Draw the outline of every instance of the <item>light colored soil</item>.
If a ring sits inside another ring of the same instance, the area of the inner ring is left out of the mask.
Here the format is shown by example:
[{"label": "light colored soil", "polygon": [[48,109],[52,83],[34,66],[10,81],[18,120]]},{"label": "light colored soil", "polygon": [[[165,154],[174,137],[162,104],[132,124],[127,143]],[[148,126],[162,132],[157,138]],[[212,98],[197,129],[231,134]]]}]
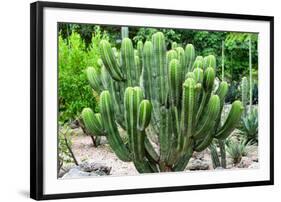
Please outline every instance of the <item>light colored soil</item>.
[{"label": "light colored soil", "polygon": [[[73,135],[72,140],[72,149],[79,163],[85,162],[92,163],[99,163],[105,166],[111,167],[111,175],[117,176],[132,175],[137,175],[138,173],[134,166],[132,162],[124,162],[118,159],[118,158],[115,154],[111,149],[108,144],[105,143],[105,138],[101,140],[101,144],[97,148],[93,146],[92,139],[88,136],[83,135],[80,130],[79,133],[75,135]],[[194,153],[192,158],[190,159],[189,164],[195,159],[201,159],[210,166],[208,170],[213,170],[212,162],[210,152],[208,149],[200,153]],[[258,161],[257,148],[258,147],[254,147],[250,153],[246,156],[251,159],[257,159],[253,161]],[[227,154],[227,169],[236,169],[239,168],[231,163],[231,159]],[[70,168],[74,165],[69,165],[66,167]],[[189,171],[187,165],[187,171]]]},{"label": "light colored soil", "polygon": [[81,162],[86,161],[90,163],[92,162],[96,163],[100,163],[106,166],[111,167],[111,175],[119,176],[126,175],[134,175],[138,174],[132,162],[124,162],[118,159],[118,158],[107,144],[103,144],[95,148],[90,137],[79,135],[81,136],[76,136],[72,138],[72,148],[78,161]]}]

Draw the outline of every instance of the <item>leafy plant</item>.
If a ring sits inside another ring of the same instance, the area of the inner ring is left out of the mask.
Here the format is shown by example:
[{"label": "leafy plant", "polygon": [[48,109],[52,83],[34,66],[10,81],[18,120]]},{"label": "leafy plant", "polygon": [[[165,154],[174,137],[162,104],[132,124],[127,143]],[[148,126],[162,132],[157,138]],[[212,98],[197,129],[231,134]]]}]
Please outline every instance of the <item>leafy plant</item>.
[{"label": "leafy plant", "polygon": [[60,112],[59,121],[62,123],[73,120],[76,118],[84,107],[89,106],[95,110],[96,108],[96,98],[98,97],[93,96],[93,92],[88,84],[85,72],[86,67],[91,66],[96,67],[98,58],[100,57],[98,49],[98,45],[101,39],[105,38],[101,33],[99,29],[97,28],[94,33],[89,48],[86,48],[85,43],[79,34],[75,32],[72,32],[68,39],[63,39],[61,35],[59,37],[59,88],[58,92],[59,94],[59,114]]}]

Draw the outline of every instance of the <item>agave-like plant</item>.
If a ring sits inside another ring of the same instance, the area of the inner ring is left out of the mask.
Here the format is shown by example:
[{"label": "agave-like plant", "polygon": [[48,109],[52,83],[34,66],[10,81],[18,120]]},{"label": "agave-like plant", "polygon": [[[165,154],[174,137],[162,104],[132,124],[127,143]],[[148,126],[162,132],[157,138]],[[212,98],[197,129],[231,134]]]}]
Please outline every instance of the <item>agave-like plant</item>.
[{"label": "agave-like plant", "polygon": [[239,141],[229,140],[229,138],[226,142],[226,150],[230,157],[231,157],[233,164],[239,164],[243,156],[246,156],[248,152],[247,145],[244,141]]},{"label": "agave-like plant", "polygon": [[252,144],[257,144],[258,142],[258,121],[258,109],[256,108],[252,108],[247,114],[247,116],[243,116],[241,120],[241,123],[240,132],[244,137],[245,144],[251,143]]}]

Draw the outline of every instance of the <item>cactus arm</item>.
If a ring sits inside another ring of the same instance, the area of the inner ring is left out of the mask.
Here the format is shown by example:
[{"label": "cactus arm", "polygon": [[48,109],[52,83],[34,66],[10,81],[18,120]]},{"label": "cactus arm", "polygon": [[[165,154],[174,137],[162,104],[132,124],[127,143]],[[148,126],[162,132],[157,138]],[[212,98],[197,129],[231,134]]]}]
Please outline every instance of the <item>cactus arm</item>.
[{"label": "cactus arm", "polygon": [[184,72],[186,71],[186,64],[187,66],[186,61],[186,57],[184,49],[182,47],[177,47],[176,49],[178,58],[177,56],[177,58],[181,66],[182,71],[183,69],[182,79],[184,79],[184,74],[185,76]]},{"label": "cactus arm", "polygon": [[94,90],[99,93],[102,89],[103,90],[102,82],[100,78],[101,74],[100,72],[93,67],[88,67],[86,70],[87,80],[88,78],[89,83]]},{"label": "cactus arm", "polygon": [[207,111],[203,119],[202,118],[202,123],[198,123],[199,127],[194,136],[195,139],[199,139],[203,137],[208,131],[213,130],[213,128],[215,123],[214,119],[215,121],[218,117],[220,110],[220,100],[218,95],[212,95],[210,99],[207,107]]},{"label": "cactus arm", "polygon": [[100,77],[104,90],[110,90],[108,89],[112,88],[112,83],[113,81],[110,75],[106,69],[107,68],[103,65],[101,68],[101,79]]},{"label": "cactus arm", "polygon": [[210,55],[205,57],[204,56],[203,63],[204,69],[209,68],[207,67],[212,67],[215,71],[216,67],[216,59],[214,55]]},{"label": "cactus arm", "polygon": [[158,154],[155,150],[150,142],[150,141],[146,136],[144,141],[145,147],[145,149],[147,153],[147,155],[146,156],[151,159],[153,159],[154,162],[158,162],[160,158]]},{"label": "cactus arm", "polygon": [[185,48],[186,62],[187,66],[186,67],[185,73],[191,71],[193,63],[194,63],[195,55],[195,50],[193,45],[191,44],[187,44]]},{"label": "cactus arm", "polygon": [[221,167],[221,163],[219,159],[218,153],[216,147],[212,142],[209,147],[211,153],[211,157],[214,170],[215,169],[218,167]]},{"label": "cactus arm", "polygon": [[197,56],[193,64],[191,71],[197,68],[205,69],[204,66],[204,60],[202,56]]},{"label": "cactus arm", "polygon": [[211,68],[207,68],[204,73],[203,84],[203,88],[204,90],[201,101],[196,117],[196,121],[195,121],[197,124],[200,119],[203,111],[208,102],[211,95],[212,90],[214,83],[215,78],[215,74],[214,69],[210,67]]},{"label": "cactus arm", "polygon": [[142,68],[140,59],[141,58],[137,55],[134,56],[136,71],[136,75],[135,84],[138,85],[139,85],[140,81],[140,77],[142,72]]},{"label": "cactus arm", "polygon": [[144,160],[140,162],[138,161],[134,161],[134,163],[135,167],[139,173],[152,173],[154,172],[152,168],[150,166],[149,162],[146,160]]},{"label": "cactus arm", "polygon": [[235,128],[237,123],[238,123],[241,117],[243,111],[243,107],[241,102],[239,101],[234,101],[232,105],[231,109],[226,120],[221,129],[217,132],[215,137],[218,139],[224,139],[228,137]]},{"label": "cactus arm", "polygon": [[99,113],[95,114],[94,113],[90,108],[84,108],[82,112],[82,118],[84,123],[86,127],[89,131],[91,133],[94,135],[99,135],[97,136],[105,135],[105,132],[103,126],[102,127],[101,117]]},{"label": "cactus arm", "polygon": [[202,69],[200,68],[196,68],[193,70],[194,78],[196,83],[202,83],[203,82],[203,78],[204,74]]},{"label": "cactus arm", "polygon": [[127,86],[133,86],[138,85],[137,74],[138,72],[136,71],[135,58],[134,51],[133,47],[132,42],[129,38],[125,38],[122,40],[121,49],[122,64],[122,68],[126,73],[126,78]]},{"label": "cactus arm", "polygon": [[138,130],[137,134],[133,134],[138,136],[134,137],[135,139],[136,137],[136,143],[135,160],[140,161],[141,161],[144,159],[145,155],[145,138],[146,136],[145,129],[148,125],[150,121],[151,115],[151,105],[149,101],[147,100],[142,100],[139,105],[137,121],[137,126]]},{"label": "cactus arm", "polygon": [[182,82],[182,67],[177,59],[172,59],[169,65],[169,74],[170,98],[173,106],[178,106],[180,99],[181,88]]},{"label": "cactus arm", "polygon": [[178,46],[177,42],[172,42],[171,47],[173,50],[177,48]]},{"label": "cactus arm", "polygon": [[169,120],[171,118],[169,112],[168,114],[168,109],[164,108],[166,107],[161,107],[160,122],[159,140],[160,150],[160,160],[161,162],[165,162],[168,156],[170,145],[171,141],[170,140],[171,136]]},{"label": "cactus arm", "polygon": [[150,41],[146,41],[144,45],[143,52],[143,74],[144,86],[145,96],[147,99],[151,99],[152,97],[152,77],[153,59],[153,49],[152,44]]},{"label": "cactus arm", "polygon": [[192,156],[193,150],[192,152],[191,146],[188,151],[187,151],[185,155],[182,156],[179,160],[172,168],[173,171],[181,171],[185,170],[186,167],[189,161]]},{"label": "cactus arm", "polygon": [[113,79],[117,81],[123,81],[124,79],[121,71],[120,66],[119,66],[113,51],[108,41],[104,40],[101,40],[100,45],[100,52],[102,60],[107,70],[110,74]]},{"label": "cactus arm", "polygon": [[165,39],[163,33],[159,32],[153,34],[152,39],[153,46],[154,60],[154,67],[153,71],[155,71],[156,75],[156,84],[156,88],[154,92],[158,95],[158,100],[160,105],[164,105],[166,103],[167,95],[167,75],[166,56],[166,50]]},{"label": "cactus arm", "polygon": [[114,120],[114,112],[112,104],[112,99],[110,95],[109,91],[103,91],[100,96],[100,110],[102,121],[103,124],[107,133],[107,139],[109,143],[109,144],[118,157],[119,158],[123,161],[129,161],[131,160],[129,151],[125,144],[123,142],[119,134],[117,126]]},{"label": "cactus arm", "polygon": [[145,130],[145,129],[149,124],[151,117],[152,106],[150,102],[148,101],[150,100],[142,100],[139,106],[138,115],[138,130],[142,131]]},{"label": "cactus arm", "polygon": [[225,140],[218,140],[219,144],[220,151],[221,157],[221,166],[224,168],[226,168],[227,164],[226,166],[226,157],[225,144]]},{"label": "cactus arm", "polygon": [[177,53],[175,50],[169,50],[168,52],[167,50],[166,56],[167,64],[169,65],[171,61],[171,60],[176,59],[178,58]]},{"label": "cactus arm", "polygon": [[210,132],[206,132],[208,133],[206,134],[204,139],[196,143],[195,146],[194,150],[198,152],[200,152],[207,148],[211,143],[214,137],[214,135],[213,131],[208,131]]},{"label": "cactus arm", "polygon": [[226,94],[227,96],[228,88],[228,84],[224,81],[223,80],[220,84],[218,89],[217,89],[216,93],[219,97],[221,102],[221,107],[223,107],[223,104],[225,100]]},{"label": "cactus arm", "polygon": [[144,45],[142,41],[138,41],[137,44],[137,54],[139,58],[141,69],[143,66],[143,49]]},{"label": "cactus arm", "polygon": [[187,78],[189,79],[186,79],[183,85],[182,107],[181,122],[181,134],[183,142],[180,144],[182,144],[181,151],[183,152],[190,146],[192,134],[193,118],[195,99],[195,83],[193,79],[191,78]]},{"label": "cactus arm", "polygon": [[124,100],[125,118],[126,128],[128,136],[128,144],[130,151],[133,151],[134,145],[133,136],[135,132],[136,134],[136,127],[134,130],[134,125],[136,124],[136,120],[134,124],[134,114],[136,119],[137,113],[136,106],[134,110],[134,99],[133,101],[134,95],[134,88],[132,87],[127,87],[124,94]]}]

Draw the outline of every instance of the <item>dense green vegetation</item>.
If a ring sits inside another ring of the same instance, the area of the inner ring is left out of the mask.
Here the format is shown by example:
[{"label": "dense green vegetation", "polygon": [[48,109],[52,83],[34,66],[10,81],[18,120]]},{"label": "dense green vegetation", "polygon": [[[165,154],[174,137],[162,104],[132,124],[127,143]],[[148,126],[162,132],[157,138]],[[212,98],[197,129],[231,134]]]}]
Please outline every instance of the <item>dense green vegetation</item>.
[{"label": "dense green vegetation", "polygon": [[93,91],[88,84],[85,72],[86,67],[92,66],[95,67],[97,66],[97,59],[100,57],[98,49],[98,45],[101,39],[108,37],[106,35],[102,34],[99,28],[95,27],[92,31],[92,36],[91,41],[86,47],[85,39],[82,38],[81,35],[73,31],[67,38],[63,38],[61,31],[59,37],[59,104],[59,109],[60,117],[59,119],[61,123],[75,119],[80,113],[82,109],[86,106],[90,106],[94,109],[96,109],[96,99],[93,95]]},{"label": "dense green vegetation", "polygon": [[[166,37],[162,42],[166,50],[175,50],[176,58],[172,51],[167,51],[167,58],[170,70],[174,70],[177,78],[173,80],[175,85],[182,83],[190,87],[192,78],[203,85],[202,92],[206,91],[206,85],[193,76],[201,73],[201,72],[193,72],[185,75],[186,71],[180,74],[187,76],[179,80],[178,65],[187,64],[182,58],[181,54],[194,55],[192,64],[202,70],[202,75],[207,74],[206,61],[213,69],[217,78],[213,86],[224,86],[227,93],[220,102],[220,109],[224,102],[230,104],[237,100],[242,100],[244,111],[239,127],[239,142],[225,141],[227,136],[235,129],[234,125],[227,131],[227,135],[222,138],[212,138],[207,142],[202,139],[195,140],[193,144],[200,146],[200,142],[211,151],[213,167],[226,167],[226,153],[230,156],[235,164],[239,162],[247,144],[258,144],[258,111],[250,105],[258,103],[258,54],[257,50],[258,34],[222,32],[173,29],[164,29],[131,27],[127,29],[116,26],[100,26],[94,25],[59,23],[59,30],[58,44],[59,52],[59,121],[62,128],[74,120],[79,118],[80,127],[84,128],[84,124],[93,136],[104,136],[106,132],[101,124],[102,120],[109,124],[116,122],[124,129],[128,127],[135,127],[141,131],[136,132],[141,135],[151,121],[149,132],[154,131],[161,137],[161,128],[168,129],[167,124],[172,120],[160,119],[165,114],[172,117],[176,108],[178,115],[173,118],[179,121],[178,126],[182,125],[181,118],[185,116],[181,109],[181,101],[183,92],[175,90],[170,92],[168,100],[162,99],[156,101],[167,107],[165,112],[158,110],[161,114],[160,118],[155,116],[155,111],[151,115],[152,119],[146,117],[149,113],[140,114],[137,119],[130,117],[136,121],[132,123],[126,122],[124,113],[134,112],[133,106],[124,109],[125,87],[138,86],[138,79],[148,75],[145,71],[143,58],[145,42],[149,40],[153,42],[153,36],[160,31]],[[117,143],[110,141],[110,136],[116,141],[116,130],[112,129],[108,135],[110,147],[116,152],[114,147],[118,148],[116,153],[119,158],[133,161],[139,172],[154,172],[174,170],[182,170],[193,150],[185,151],[175,155],[173,159],[180,163],[171,163],[170,153],[176,151],[170,151],[168,156],[163,154],[157,157],[150,147],[148,148],[153,162],[148,161],[149,166],[143,168],[145,164],[134,150],[147,149],[141,146],[149,147],[147,141],[143,139],[142,143],[136,146],[140,148],[129,148],[130,152],[137,156],[133,158],[127,156],[119,150],[123,140],[119,139]],[[68,133],[59,132],[60,168],[63,163],[77,163],[71,152],[71,139]],[[126,69],[131,69],[138,74],[129,79],[130,83],[120,84],[123,80],[124,70],[118,72],[116,68],[127,58],[122,51],[124,44],[129,48],[134,61],[127,64]],[[128,89],[128,99],[140,99],[138,93],[143,94],[142,89]],[[156,109],[155,96],[151,95],[149,101],[144,99],[139,105],[143,103],[145,111],[151,104]],[[112,101],[109,95],[103,97],[104,101],[98,101],[103,90],[109,90],[110,94],[115,94]],[[218,133],[223,126],[220,122],[221,109],[217,118],[218,122],[212,134]],[[102,113],[114,109],[116,117],[101,118]],[[104,55],[110,52],[116,59],[116,66],[110,67],[112,62]],[[215,115],[206,109],[211,106],[206,100],[201,110]],[[110,109],[105,107],[100,109],[107,102],[114,102]],[[162,143],[167,150],[167,144],[160,137],[160,152]],[[186,44],[193,44],[195,48],[195,54],[193,49],[186,48]],[[168,78],[174,72],[166,72],[163,78]],[[124,150],[132,140],[128,136]],[[139,119],[143,121],[144,126],[139,129]],[[213,95],[206,98],[211,101],[216,101]],[[132,66],[133,62],[140,71],[135,71]],[[249,78],[250,87],[243,84]],[[220,89],[209,94],[220,94]],[[144,90],[150,84],[144,81]],[[164,84],[158,83],[160,91]],[[127,35],[132,41],[127,40],[123,40]],[[163,58],[156,62],[162,64]],[[162,91],[168,94],[168,89]],[[203,116],[201,121],[207,121]],[[204,56],[195,59],[195,56]],[[159,122],[163,126],[159,128]],[[235,122],[240,121],[239,117]],[[170,109],[170,105],[175,107]],[[82,117],[84,122],[80,122]],[[89,124],[85,120],[90,120]]]},{"label": "dense green vegetation", "polygon": [[[59,28],[59,101],[60,121],[65,122],[76,118],[83,107],[88,106],[96,110],[96,98],[92,96],[92,92],[87,82],[85,72],[86,67],[90,66],[97,67],[97,58],[100,57],[98,49],[98,45],[101,39],[107,38],[111,44],[117,48],[121,47],[121,27],[115,26],[101,26],[82,24],[78,24],[60,23]],[[218,78],[222,79],[222,45],[224,42],[224,79],[230,83],[230,89],[225,101],[230,103],[241,96],[239,85],[241,78],[249,75],[248,66],[248,48],[247,37],[249,34],[225,32],[199,31],[193,30],[171,29],[141,28],[137,27],[129,27],[129,36],[135,44],[139,41],[149,40],[154,33],[161,31],[165,35],[167,49],[171,48],[173,41],[180,45],[191,43],[196,47],[196,55],[206,56],[211,54],[215,56],[217,60],[217,74]],[[257,77],[258,60],[257,55],[257,34],[251,34],[252,42],[252,60],[254,83],[256,83]],[[257,88],[254,88],[254,101],[257,100]]]}]

